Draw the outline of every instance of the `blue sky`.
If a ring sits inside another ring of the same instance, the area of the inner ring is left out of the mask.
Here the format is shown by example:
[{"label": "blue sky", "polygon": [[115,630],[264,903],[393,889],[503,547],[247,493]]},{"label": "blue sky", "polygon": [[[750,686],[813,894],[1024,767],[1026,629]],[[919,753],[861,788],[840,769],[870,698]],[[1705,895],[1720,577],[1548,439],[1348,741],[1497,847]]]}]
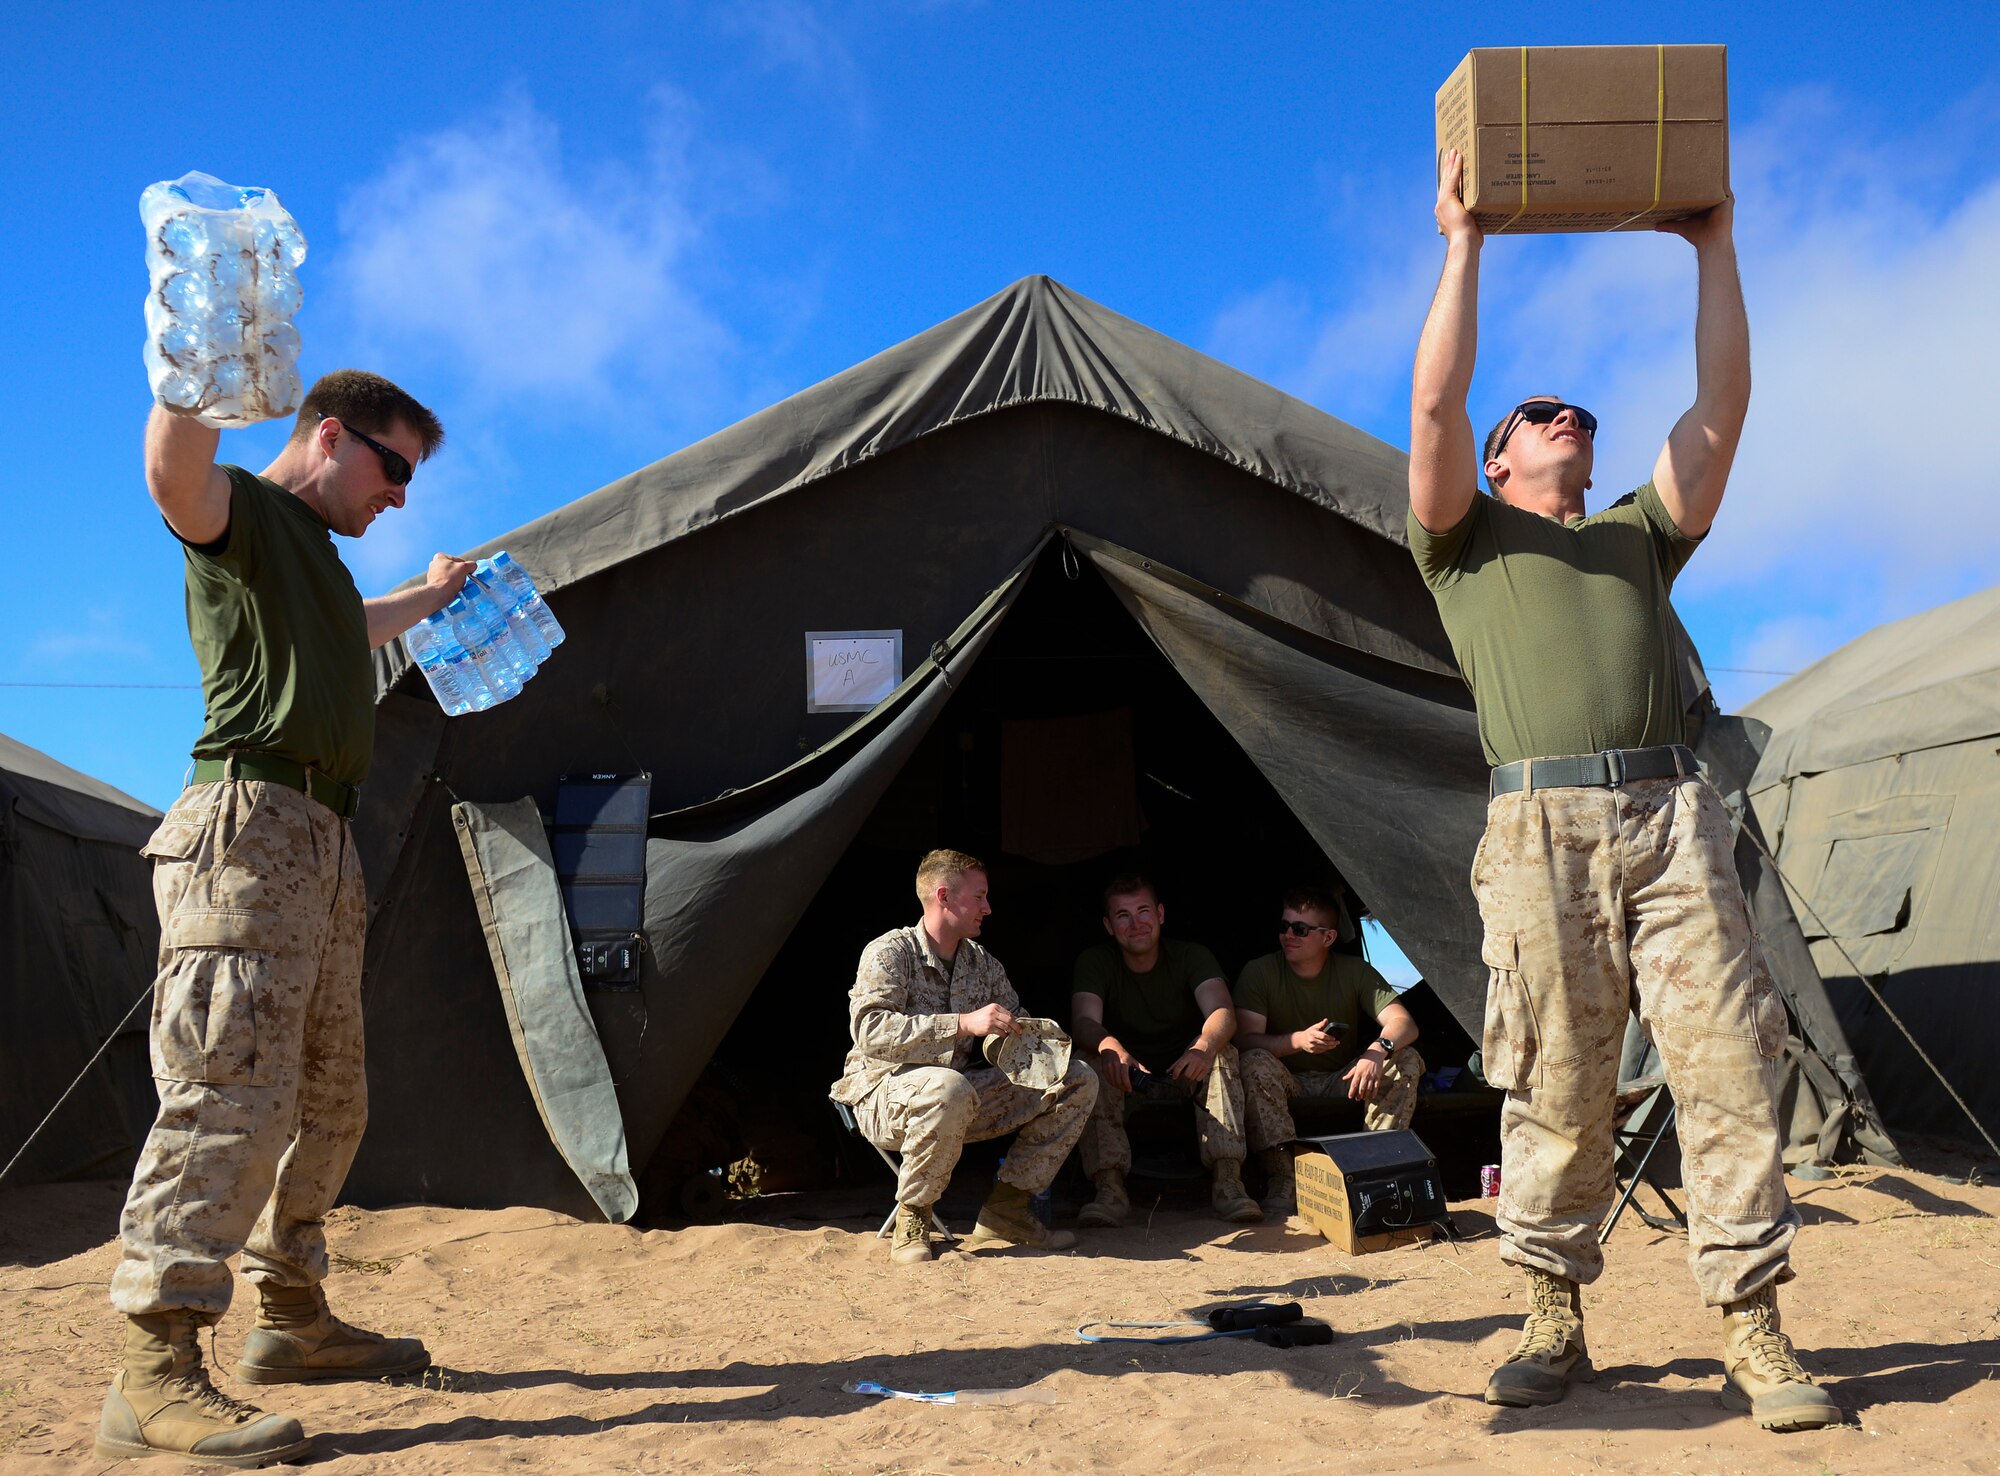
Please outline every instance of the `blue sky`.
[{"label": "blue sky", "polygon": [[[307,233],[304,375],[358,363],[404,382],[441,411],[452,440],[416,482],[409,506],[344,551],[367,593],[607,482],[1039,271],[1403,445],[1409,360],[1440,257],[1429,216],[1433,92],[1470,45],[1719,40],[1729,45],[1739,232],[1759,376],[1750,425],[1719,529],[1683,578],[1678,604],[1712,666],[1792,671],[1868,627],[2000,579],[2000,519],[1987,507],[2000,255],[2000,23],[1992,6],[1417,6],[949,3],[481,5],[364,4],[171,12],[127,6],[40,7],[8,23],[0,113],[21,224],[0,236],[0,334],[17,372],[0,673],[0,730],[161,806],[175,794],[200,714],[195,690],[83,690],[16,683],[195,683],[180,610],[180,562],[141,485],[142,187],[194,168],[276,189]],[[1642,481],[1668,425],[1691,396],[1692,253],[1671,238],[1553,238],[1493,242],[1474,417],[1483,427],[1518,393],[1555,388],[1600,413],[1600,496]],[[270,426],[225,436],[224,457],[261,468],[284,435]],[[1773,678],[1720,672],[1726,706],[1749,700]]]}]

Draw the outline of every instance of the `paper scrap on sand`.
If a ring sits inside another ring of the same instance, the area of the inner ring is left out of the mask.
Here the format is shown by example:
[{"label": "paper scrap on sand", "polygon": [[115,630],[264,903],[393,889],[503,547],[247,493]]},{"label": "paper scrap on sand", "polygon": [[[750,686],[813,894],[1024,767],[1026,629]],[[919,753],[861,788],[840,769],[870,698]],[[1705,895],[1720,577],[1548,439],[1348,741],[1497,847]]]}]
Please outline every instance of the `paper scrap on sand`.
[{"label": "paper scrap on sand", "polygon": [[844,1390],[850,1393],[936,1404],[988,1405],[1024,1403],[1052,1404],[1058,1402],[1054,1390],[1033,1385],[1010,1389],[971,1389],[943,1392],[904,1391],[890,1388],[874,1381],[854,1380],[843,1384]]}]

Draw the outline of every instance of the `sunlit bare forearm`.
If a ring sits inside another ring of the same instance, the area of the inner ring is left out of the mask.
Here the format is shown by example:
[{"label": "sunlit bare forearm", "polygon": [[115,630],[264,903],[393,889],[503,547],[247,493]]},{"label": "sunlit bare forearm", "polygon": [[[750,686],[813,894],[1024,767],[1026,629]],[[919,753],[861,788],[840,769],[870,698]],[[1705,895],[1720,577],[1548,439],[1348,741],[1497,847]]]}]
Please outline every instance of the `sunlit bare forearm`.
[{"label": "sunlit bare forearm", "polygon": [[441,609],[451,600],[453,591],[426,584],[364,601],[370,648],[380,648],[421,620]]},{"label": "sunlit bare forearm", "polygon": [[1696,401],[1675,425],[1657,463],[1654,481],[1665,507],[1683,533],[1695,538],[1707,532],[1720,506],[1747,413],[1751,387],[1749,328],[1733,241],[1725,235],[1698,248],[1699,280],[1696,332]]},{"label": "sunlit bare forearm", "polygon": [[1412,507],[1421,525],[1434,532],[1447,531],[1463,518],[1477,492],[1477,469],[1472,428],[1466,406],[1475,365],[1477,333],[1478,271],[1481,237],[1471,233],[1450,240],[1442,274],[1419,341],[1413,373],[1409,478]]}]

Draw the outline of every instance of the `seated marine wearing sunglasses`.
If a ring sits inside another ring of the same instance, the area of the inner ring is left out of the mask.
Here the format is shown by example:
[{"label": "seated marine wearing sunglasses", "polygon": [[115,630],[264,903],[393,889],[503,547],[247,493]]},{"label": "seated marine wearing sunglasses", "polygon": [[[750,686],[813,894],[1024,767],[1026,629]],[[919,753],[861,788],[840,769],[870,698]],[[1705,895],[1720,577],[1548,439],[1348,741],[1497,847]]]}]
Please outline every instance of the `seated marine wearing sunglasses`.
[{"label": "seated marine wearing sunglasses", "polygon": [[1787,1017],[1762,960],[1734,867],[1731,816],[1689,752],[1669,589],[1716,517],[1747,411],[1751,383],[1748,328],[1732,239],[1732,203],[1657,228],[1685,237],[1697,250],[1696,399],[1671,430],[1645,485],[1589,516],[1596,419],[1550,395],[1529,396],[1500,420],[1477,457],[1466,402],[1474,370],[1481,231],[1460,200],[1461,158],[1452,150],[1443,157],[1434,213],[1448,253],[1418,348],[1413,383],[1409,542],[1472,692],[1491,778],[1486,830],[1471,864],[1490,976],[1482,1049],[1486,1078],[1507,1093],[1502,1112],[1501,1258],[1526,1273],[1531,1307],[1518,1348],[1491,1376],[1485,1399],[1512,1406],[1552,1404],[1587,1361],[1580,1291],[1603,1271],[1596,1231],[1613,1203],[1613,1107],[1624,1024],[1633,1009],[1659,1050],[1677,1110],[1690,1208],[1691,1267],[1703,1301],[1723,1312],[1724,1404],[1777,1431],[1835,1424],[1841,1413],[1804,1371],[1780,1326],[1775,1287],[1792,1276],[1789,1253],[1800,1223],[1783,1181],[1774,1060],[1785,1047]]},{"label": "seated marine wearing sunglasses", "polygon": [[1235,993],[1239,1058],[1244,1087],[1247,1141],[1267,1172],[1266,1216],[1280,1221],[1296,1211],[1296,1186],[1289,1144],[1298,1136],[1289,1102],[1297,1098],[1346,1098],[1364,1104],[1364,1126],[1371,1131],[1407,1129],[1415,1109],[1424,1063],[1414,1047],[1419,1027],[1387,982],[1365,959],[1331,951],[1339,936],[1340,907],[1330,892],[1304,886],[1284,893],[1279,928],[1280,951],[1251,961],[1240,971]]}]

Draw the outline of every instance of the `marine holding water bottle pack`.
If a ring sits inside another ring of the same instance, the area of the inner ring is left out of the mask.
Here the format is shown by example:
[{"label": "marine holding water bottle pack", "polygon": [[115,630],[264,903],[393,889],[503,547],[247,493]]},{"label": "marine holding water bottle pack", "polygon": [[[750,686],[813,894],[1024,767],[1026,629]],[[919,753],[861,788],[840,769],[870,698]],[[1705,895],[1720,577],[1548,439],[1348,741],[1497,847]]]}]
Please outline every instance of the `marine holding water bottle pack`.
[{"label": "marine holding water bottle pack", "polygon": [[233,186],[199,171],[176,180],[156,183],[142,193],[139,210],[146,229],[150,285],[146,303],[146,366],[153,393],[162,405],[217,428],[245,426],[294,412],[304,396],[297,366],[301,340],[291,320],[303,301],[297,271],[308,249],[298,226],[269,189]]},{"label": "marine holding water bottle pack", "polygon": [[448,717],[484,710],[514,697],[566,635],[525,570],[503,550],[479,562],[474,573],[447,606],[408,629],[401,639]]}]

